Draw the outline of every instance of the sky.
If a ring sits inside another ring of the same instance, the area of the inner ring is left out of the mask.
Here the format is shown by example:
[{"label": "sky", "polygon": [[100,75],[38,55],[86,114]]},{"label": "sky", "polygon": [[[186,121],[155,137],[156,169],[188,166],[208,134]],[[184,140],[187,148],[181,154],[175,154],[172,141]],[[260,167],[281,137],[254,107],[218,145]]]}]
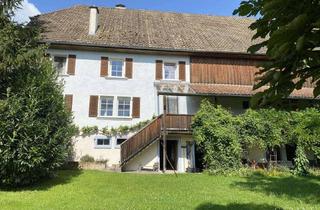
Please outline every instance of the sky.
[{"label": "sky", "polygon": [[166,11],[188,13],[202,14],[215,15],[230,16],[235,8],[237,8],[242,0],[23,0],[22,8],[17,11],[16,12],[15,20],[19,22],[27,22],[30,16],[34,16],[42,13],[46,13],[73,6],[74,5],[90,5],[110,7],[114,7],[115,5],[120,3],[125,5],[129,9],[140,9],[153,10]]}]

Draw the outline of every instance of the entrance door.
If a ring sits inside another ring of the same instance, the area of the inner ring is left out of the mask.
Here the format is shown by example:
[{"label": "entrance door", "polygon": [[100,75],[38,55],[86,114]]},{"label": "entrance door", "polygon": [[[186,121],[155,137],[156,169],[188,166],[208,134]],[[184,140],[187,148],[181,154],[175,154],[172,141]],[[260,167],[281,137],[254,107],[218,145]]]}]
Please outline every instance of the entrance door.
[{"label": "entrance door", "polygon": [[[167,145],[166,149],[167,157],[165,157],[166,159],[166,169],[169,170],[177,170],[178,154],[178,141],[176,140],[167,140]],[[162,144],[163,142],[161,139],[160,144],[160,170],[163,170],[163,157],[164,159],[163,152],[163,148]]]}]

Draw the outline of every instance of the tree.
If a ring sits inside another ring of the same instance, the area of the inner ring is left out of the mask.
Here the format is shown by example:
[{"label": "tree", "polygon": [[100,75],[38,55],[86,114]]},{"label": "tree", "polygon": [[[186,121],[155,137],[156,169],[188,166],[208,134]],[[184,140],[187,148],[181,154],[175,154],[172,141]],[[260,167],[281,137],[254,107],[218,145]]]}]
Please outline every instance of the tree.
[{"label": "tree", "polygon": [[1,0],[0,5],[0,9],[2,17],[3,16],[9,16],[13,14],[13,10],[19,7],[22,1],[23,0]]},{"label": "tree", "polygon": [[317,0],[246,0],[241,3],[239,8],[233,12],[241,16],[256,17],[258,18],[250,25],[250,29],[257,31],[253,37],[257,44],[252,45],[248,50],[249,53],[265,52],[269,60],[262,65],[257,78],[259,82],[254,87],[255,90],[265,85],[271,85],[268,89],[261,93],[256,94],[253,100],[254,104],[266,105],[280,100],[281,98],[289,96],[294,89],[301,89],[307,81],[314,83],[315,87],[314,92],[315,97],[320,94],[320,15],[320,2]]},{"label": "tree", "polygon": [[[13,186],[26,185],[34,182],[44,177],[48,177],[51,173],[65,162],[72,148],[71,139],[74,133],[71,113],[65,109],[62,91],[62,87],[57,81],[57,74],[53,67],[49,59],[44,56],[46,47],[38,45],[39,37],[39,29],[35,26],[23,26],[10,21],[9,12],[5,12],[0,15],[0,185],[9,185]],[[11,6],[6,9],[13,9]]]}]

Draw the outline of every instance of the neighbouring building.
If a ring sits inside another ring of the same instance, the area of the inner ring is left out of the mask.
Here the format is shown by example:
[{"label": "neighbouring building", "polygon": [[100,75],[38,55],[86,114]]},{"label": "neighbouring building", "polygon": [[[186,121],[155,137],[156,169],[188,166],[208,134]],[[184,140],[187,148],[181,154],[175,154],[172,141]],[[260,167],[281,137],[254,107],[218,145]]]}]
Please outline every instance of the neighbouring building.
[{"label": "neighbouring building", "polygon": [[[201,15],[126,9],[122,4],[114,8],[103,8],[84,6],[77,6],[34,17],[33,21],[44,28],[42,41],[49,45],[48,53],[64,84],[64,92],[67,107],[73,112],[75,124],[80,127],[93,126],[115,128],[122,126],[131,126],[143,121],[155,118],[141,130],[123,135],[96,135],[75,137],[75,162],[85,155],[93,156],[97,160],[108,160],[109,166],[121,166],[123,171],[132,171],[144,169],[174,169],[179,172],[194,171],[197,166],[197,156],[190,126],[192,117],[197,112],[202,98],[207,98],[232,110],[234,114],[243,113],[249,106],[249,100],[253,93],[254,75],[257,70],[256,64],[266,59],[264,53],[252,55],[247,53],[247,49],[252,43],[251,38],[254,33],[247,28],[254,20],[246,18]],[[312,84],[306,84],[301,90],[294,91],[288,100],[288,105],[294,106],[300,103],[310,104],[314,102]],[[247,158],[258,162],[267,159],[266,152],[253,148],[247,153]],[[292,149],[289,145],[279,148],[278,160],[286,162],[292,159]]]}]

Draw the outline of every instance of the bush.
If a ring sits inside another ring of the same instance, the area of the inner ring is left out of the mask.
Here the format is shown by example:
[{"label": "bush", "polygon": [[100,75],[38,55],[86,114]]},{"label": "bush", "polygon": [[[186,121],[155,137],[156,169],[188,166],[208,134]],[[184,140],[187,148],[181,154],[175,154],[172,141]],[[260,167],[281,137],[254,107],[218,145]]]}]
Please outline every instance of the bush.
[{"label": "bush", "polygon": [[[314,108],[310,108],[300,111],[287,111],[271,109],[247,110],[243,115],[234,116],[227,110],[219,106],[214,105],[206,100],[201,103],[200,109],[194,118],[192,126],[196,143],[200,149],[204,154],[204,165],[210,173],[224,173],[237,172],[240,166],[240,162],[242,155],[246,148],[255,147],[257,146],[265,150],[270,150],[278,146],[286,144],[292,144],[297,145],[296,155],[293,174],[300,175],[307,175],[309,168],[309,161],[306,155],[306,151],[312,151],[319,160],[320,156],[320,111]],[[279,169],[271,168],[268,173],[278,173]],[[289,170],[285,168],[285,174]]]},{"label": "bush", "polygon": [[212,106],[209,101],[203,101],[200,108],[199,112],[195,115],[192,127],[193,127],[194,135],[195,140],[199,147],[204,153],[204,163],[207,169],[211,173],[215,174],[228,173],[228,171],[231,171],[239,169],[241,165],[241,149],[240,144],[238,140],[237,132],[234,125],[235,121],[231,113],[220,106]]},{"label": "bush", "polygon": [[309,161],[306,156],[304,149],[299,145],[298,146],[296,150],[296,158],[294,159],[295,163],[293,172],[294,172],[295,175],[304,176],[309,174]]},{"label": "bush", "polygon": [[57,76],[55,71],[52,67],[52,63],[48,59],[44,57],[45,51],[44,47],[38,46],[37,33],[36,29],[20,26],[12,23],[7,19],[0,16],[0,100],[0,185],[4,185],[17,186],[30,184],[44,177],[49,177],[59,167],[66,161],[72,150],[72,143],[71,139],[74,134],[74,126],[72,126],[72,114],[65,109],[61,85],[57,83]]},{"label": "bush", "polygon": [[91,163],[95,162],[95,161],[93,157],[88,155],[85,155],[80,158],[80,162],[87,163]]}]

